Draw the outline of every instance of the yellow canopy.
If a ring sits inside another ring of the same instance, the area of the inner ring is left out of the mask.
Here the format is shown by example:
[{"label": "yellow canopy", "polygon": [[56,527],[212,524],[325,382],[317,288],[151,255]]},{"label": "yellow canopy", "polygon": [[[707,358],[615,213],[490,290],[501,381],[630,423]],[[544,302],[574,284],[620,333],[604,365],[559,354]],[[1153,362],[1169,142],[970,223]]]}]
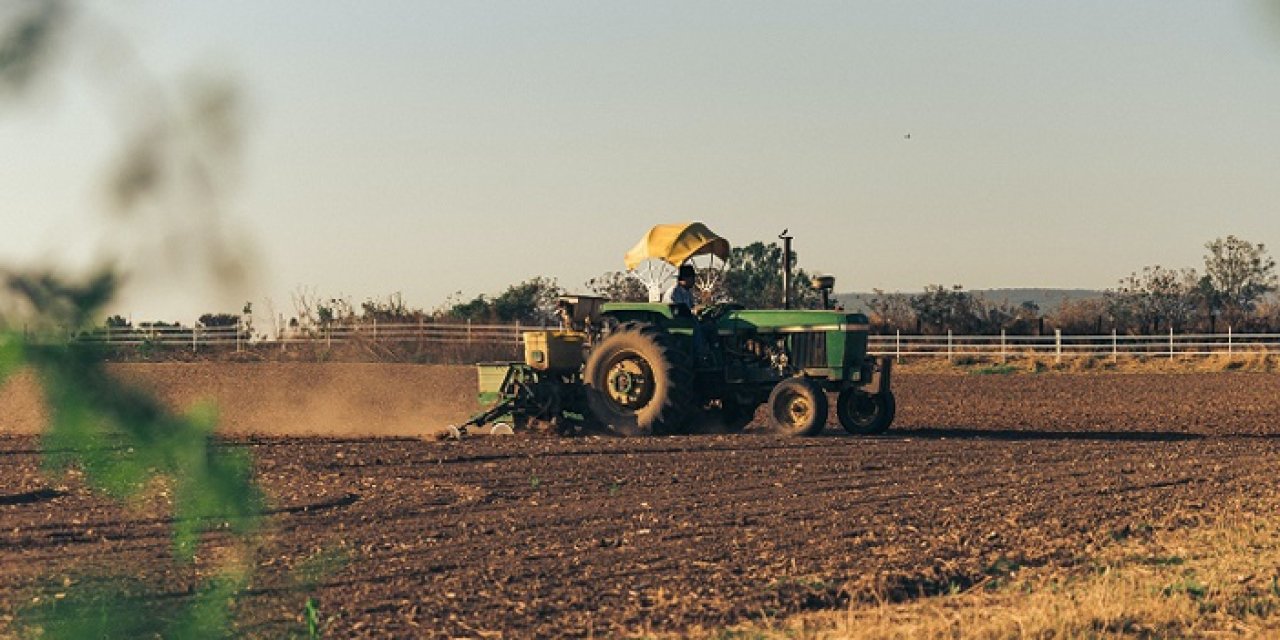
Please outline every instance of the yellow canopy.
[{"label": "yellow canopy", "polygon": [[730,256],[730,246],[728,241],[716,235],[700,222],[656,225],[623,257],[627,269],[633,270],[646,259],[660,259],[677,267],[690,258],[699,255],[712,254],[726,261]]}]

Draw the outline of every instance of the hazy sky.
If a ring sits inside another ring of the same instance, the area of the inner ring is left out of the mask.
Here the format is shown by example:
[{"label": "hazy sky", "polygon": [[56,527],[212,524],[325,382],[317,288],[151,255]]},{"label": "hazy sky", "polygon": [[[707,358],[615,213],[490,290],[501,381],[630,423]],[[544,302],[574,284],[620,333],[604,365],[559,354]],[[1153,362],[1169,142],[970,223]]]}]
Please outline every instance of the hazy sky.
[{"label": "hazy sky", "polygon": [[[224,203],[234,223],[258,248],[251,298],[292,316],[290,293],[301,287],[356,301],[401,291],[410,305],[434,309],[452,292],[492,294],[536,274],[554,277],[571,290],[604,271],[622,269],[622,255],[652,224],[699,219],[736,244],[773,239],[785,226],[794,234],[801,267],[837,275],[837,290],[917,290],[930,283],[985,287],[1107,287],[1143,265],[1200,266],[1205,241],[1232,233],[1280,249],[1280,29],[1260,4],[1249,0],[832,2],[344,2],[311,0],[146,2],[91,3],[127,35],[157,78],[175,84],[192,68],[217,70],[236,79],[249,107],[242,176]],[[0,106],[0,258],[9,264],[82,257],[99,240],[103,173],[121,139],[90,86],[87,62],[73,67],[36,99]],[[215,305],[197,285],[126,298],[115,309],[142,319],[190,320]]]}]

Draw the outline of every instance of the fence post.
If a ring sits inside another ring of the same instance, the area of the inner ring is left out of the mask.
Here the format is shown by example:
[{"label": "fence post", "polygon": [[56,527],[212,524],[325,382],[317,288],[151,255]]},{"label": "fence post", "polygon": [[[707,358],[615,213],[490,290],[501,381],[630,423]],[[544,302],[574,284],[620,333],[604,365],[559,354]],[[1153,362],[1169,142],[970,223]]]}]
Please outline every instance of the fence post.
[{"label": "fence post", "polygon": [[111,325],[108,323],[105,328],[106,330],[106,343],[110,346],[111,340]]},{"label": "fence post", "polygon": [[1062,332],[1060,328],[1055,328],[1055,363],[1061,363],[1062,359]]},{"label": "fence post", "polygon": [[521,343],[521,323],[517,320],[515,323],[515,343],[518,348]]},{"label": "fence post", "polygon": [[372,338],[375,343],[377,342],[377,320],[375,316],[372,320]]},{"label": "fence post", "polygon": [[326,349],[332,351],[332,325],[325,325],[326,341]]},{"label": "fence post", "polygon": [[948,360],[949,362],[953,361],[953,333],[951,329],[948,329],[947,336],[947,348]]},{"label": "fence post", "polygon": [[1170,361],[1174,361],[1174,330],[1171,324],[1169,331],[1169,357]]},{"label": "fence post", "polygon": [[242,317],[237,319],[237,323],[235,328],[236,332],[236,351],[237,353],[241,352]]},{"label": "fence post", "polygon": [[1229,360],[1233,359],[1232,358],[1233,352],[1233,337],[1232,328],[1229,324],[1227,333],[1228,337],[1228,350]]},{"label": "fence post", "polygon": [[197,325],[192,327],[192,345],[193,353],[198,352],[198,344],[199,326]]},{"label": "fence post", "polygon": [[469,317],[466,322],[466,341],[468,345],[472,343],[472,321]]},{"label": "fence post", "polygon": [[1001,364],[1005,364],[1007,356],[1006,355],[1006,329],[1002,327],[1001,331],[1000,344],[1000,360]]},{"label": "fence post", "polygon": [[1113,326],[1112,335],[1112,363],[1118,363],[1118,342],[1117,331]]},{"label": "fence post", "polygon": [[899,364],[902,356],[901,343],[901,330],[896,328],[895,333],[895,343],[896,359]]}]

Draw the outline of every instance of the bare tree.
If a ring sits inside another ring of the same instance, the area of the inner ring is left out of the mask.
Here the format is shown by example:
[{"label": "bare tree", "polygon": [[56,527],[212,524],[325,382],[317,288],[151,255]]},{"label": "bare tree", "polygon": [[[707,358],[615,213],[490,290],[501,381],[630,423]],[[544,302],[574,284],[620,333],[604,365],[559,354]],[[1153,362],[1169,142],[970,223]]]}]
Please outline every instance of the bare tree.
[{"label": "bare tree", "polygon": [[1003,330],[1016,334],[1025,334],[1030,333],[1033,321],[1038,319],[1038,308],[1034,303],[1012,304],[1006,298],[999,301],[991,300],[980,294],[972,295],[971,313],[976,321],[974,326],[979,334],[996,334]]},{"label": "bare tree", "polygon": [[1086,335],[1097,334],[1100,330],[1099,324],[1108,314],[1108,302],[1103,298],[1094,297],[1071,300],[1064,299],[1058,306],[1045,316],[1045,320],[1054,328],[1059,329],[1065,334]]},{"label": "bare tree", "polygon": [[1262,296],[1277,289],[1276,261],[1270,257],[1263,243],[1254,244],[1232,235],[1205,243],[1208,253],[1204,256],[1207,288],[1211,296],[1210,305],[1213,310],[1221,313],[1228,322],[1236,326],[1241,326]]},{"label": "bare tree", "polygon": [[597,295],[605,297],[613,301],[626,302],[647,302],[649,295],[648,290],[644,283],[629,273],[617,271],[609,271],[589,280],[585,284],[588,290]]},{"label": "bare tree", "polygon": [[959,333],[968,333],[976,330],[980,321],[975,311],[975,301],[972,294],[964,290],[963,286],[958,284],[951,287],[940,285],[927,285],[923,293],[911,296],[910,305],[923,330],[941,332],[949,330]]},{"label": "bare tree", "polygon": [[1193,323],[1202,300],[1200,278],[1194,269],[1186,268],[1177,270],[1155,265],[1144,267],[1141,272],[1135,272],[1120,280],[1118,288],[1107,292],[1107,309],[1118,323],[1130,329],[1144,333],[1155,332],[1170,328],[1177,330],[1186,328]]},{"label": "bare tree", "polygon": [[888,293],[880,289],[873,289],[873,295],[868,302],[870,313],[870,319],[873,325],[879,327],[882,331],[908,329],[913,328],[916,316],[911,304],[911,296],[904,293]]}]

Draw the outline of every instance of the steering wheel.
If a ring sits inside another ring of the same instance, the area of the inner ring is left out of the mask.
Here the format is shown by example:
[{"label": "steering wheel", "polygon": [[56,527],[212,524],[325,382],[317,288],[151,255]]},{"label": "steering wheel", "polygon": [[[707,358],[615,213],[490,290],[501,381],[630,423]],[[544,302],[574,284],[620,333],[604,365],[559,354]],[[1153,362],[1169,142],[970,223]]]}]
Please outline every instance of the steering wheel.
[{"label": "steering wheel", "polygon": [[727,313],[733,311],[745,309],[743,305],[735,303],[715,303],[717,304],[708,305],[695,311],[695,318],[700,322],[706,322],[715,321]]}]

